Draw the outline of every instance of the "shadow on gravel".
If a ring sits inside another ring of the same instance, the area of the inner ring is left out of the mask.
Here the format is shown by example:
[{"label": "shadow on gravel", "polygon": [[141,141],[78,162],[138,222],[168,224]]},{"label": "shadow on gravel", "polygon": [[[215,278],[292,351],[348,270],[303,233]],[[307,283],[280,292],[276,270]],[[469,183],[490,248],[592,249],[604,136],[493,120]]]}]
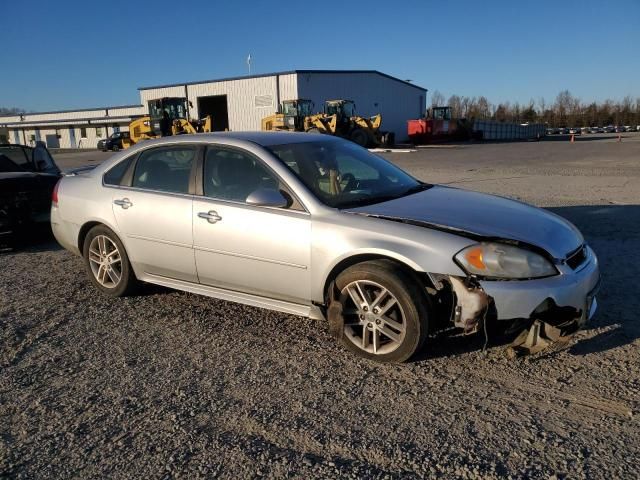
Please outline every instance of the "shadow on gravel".
[{"label": "shadow on gravel", "polygon": [[571,347],[571,354],[583,355],[605,351],[629,344],[640,337],[640,285],[638,281],[638,267],[640,263],[640,205],[596,205],[594,206],[573,206],[548,209],[574,223],[581,231],[598,256],[602,278],[602,283],[598,299],[598,312],[592,322],[593,328],[614,327],[603,333],[577,343]]},{"label": "shadow on gravel", "polygon": [[5,243],[0,245],[0,255],[4,255],[23,252],[41,252],[62,250],[62,248],[55,239],[49,225],[45,225],[47,226],[31,228],[29,230],[21,232],[13,237],[5,240]]}]

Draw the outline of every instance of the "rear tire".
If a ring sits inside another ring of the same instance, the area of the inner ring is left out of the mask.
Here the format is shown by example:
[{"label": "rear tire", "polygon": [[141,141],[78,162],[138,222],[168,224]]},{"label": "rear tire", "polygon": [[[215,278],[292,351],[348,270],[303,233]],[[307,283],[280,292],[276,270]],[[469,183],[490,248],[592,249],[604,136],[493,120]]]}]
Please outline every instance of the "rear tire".
[{"label": "rear tire", "polygon": [[117,235],[110,229],[103,225],[97,225],[90,230],[85,238],[83,246],[83,255],[88,276],[93,285],[104,294],[114,297],[127,296],[134,292],[138,283],[123,245]]},{"label": "rear tire", "polygon": [[352,353],[365,358],[381,362],[405,362],[424,346],[428,331],[430,310],[426,293],[415,279],[399,265],[389,260],[377,260],[358,264],[348,268],[337,276],[335,283],[340,295],[344,320],[344,329],[342,335],[342,343]]}]

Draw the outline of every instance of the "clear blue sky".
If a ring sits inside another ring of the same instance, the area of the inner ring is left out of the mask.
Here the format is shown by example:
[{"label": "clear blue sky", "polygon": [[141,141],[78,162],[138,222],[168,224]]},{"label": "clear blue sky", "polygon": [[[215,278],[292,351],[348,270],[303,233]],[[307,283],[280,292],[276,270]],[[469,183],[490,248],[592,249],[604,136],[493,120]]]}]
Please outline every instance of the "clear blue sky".
[{"label": "clear blue sky", "polygon": [[640,96],[640,0],[493,1],[489,0],[321,1],[145,1],[7,0],[2,7],[3,20],[0,35],[3,57],[0,79],[0,106],[14,106],[36,111],[140,103],[136,87],[241,75],[247,73],[246,56],[252,53],[254,73],[299,69],[377,69],[444,94],[485,95],[494,103],[507,100],[523,102],[543,96],[550,103],[561,89],[568,89],[583,101]]}]

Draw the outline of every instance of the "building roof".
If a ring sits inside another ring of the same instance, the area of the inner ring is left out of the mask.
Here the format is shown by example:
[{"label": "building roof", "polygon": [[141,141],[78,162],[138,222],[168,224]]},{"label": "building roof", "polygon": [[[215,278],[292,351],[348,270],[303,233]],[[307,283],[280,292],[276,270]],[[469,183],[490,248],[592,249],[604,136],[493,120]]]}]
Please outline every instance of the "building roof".
[{"label": "building roof", "polygon": [[427,89],[406,81],[381,72],[377,70],[291,70],[285,71],[267,73],[214,79],[198,81],[185,82],[170,84],[151,86],[139,87],[138,90],[145,90],[192,85],[221,82],[225,81],[244,80],[249,79],[275,76],[279,75],[315,73],[320,74],[344,74],[363,73],[376,74],[387,78],[407,85],[426,92]]},{"label": "building roof", "polygon": [[123,105],[102,107],[90,108],[84,108],[61,110],[54,111],[34,112],[28,112],[9,114],[0,115],[0,118],[5,117],[25,116],[34,115],[54,114],[63,113],[85,112],[90,111],[95,111],[108,110],[128,108],[140,108],[144,106],[137,104],[135,105]]}]

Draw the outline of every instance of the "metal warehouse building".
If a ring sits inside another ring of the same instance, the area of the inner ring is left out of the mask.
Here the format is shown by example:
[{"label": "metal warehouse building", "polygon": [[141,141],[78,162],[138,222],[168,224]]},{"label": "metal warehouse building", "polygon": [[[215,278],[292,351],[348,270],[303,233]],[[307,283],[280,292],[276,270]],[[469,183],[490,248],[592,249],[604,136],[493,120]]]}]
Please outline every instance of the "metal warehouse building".
[{"label": "metal warehouse building", "polygon": [[406,123],[408,119],[417,118],[424,114],[427,90],[411,83],[374,70],[295,70],[284,72],[139,88],[141,105],[125,106],[85,110],[26,114],[0,117],[0,126],[7,127],[9,143],[28,143],[38,140],[46,141],[50,147],[72,148],[95,148],[97,140],[118,130],[127,130],[131,119],[148,113],[148,101],[165,97],[185,97],[190,103],[190,118],[201,118],[207,115],[213,116],[213,130],[251,131],[260,130],[262,118],[274,113],[282,100],[307,99],[314,101],[316,111],[321,111],[326,100],[335,99],[349,99],[355,101],[357,113],[362,116],[371,116],[380,112],[383,118],[382,129],[394,132],[399,140],[406,138]]},{"label": "metal warehouse building", "polygon": [[127,131],[131,120],[145,114],[145,109],[140,105],[131,105],[89,109],[34,113],[30,113],[8,116],[0,116],[0,127],[6,127],[5,138],[0,138],[0,144],[4,141],[9,143],[29,145],[37,141],[44,141],[49,148],[95,148],[100,138],[104,138],[117,131]]}]

